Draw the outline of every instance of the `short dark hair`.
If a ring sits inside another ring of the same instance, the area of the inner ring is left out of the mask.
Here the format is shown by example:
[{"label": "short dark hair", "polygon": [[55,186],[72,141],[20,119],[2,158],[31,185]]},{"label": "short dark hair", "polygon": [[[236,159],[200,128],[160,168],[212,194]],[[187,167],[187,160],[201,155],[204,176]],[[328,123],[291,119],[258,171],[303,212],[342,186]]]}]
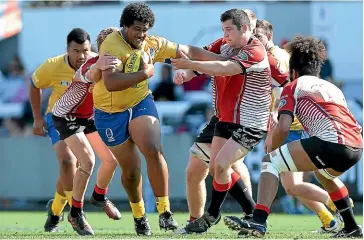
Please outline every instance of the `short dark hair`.
[{"label": "short dark hair", "polygon": [[269,22],[266,20],[257,20],[256,27],[256,28],[260,28],[264,30],[266,35],[268,34],[272,34],[273,32],[273,25]]},{"label": "short dark hair", "polygon": [[250,27],[250,22],[248,14],[242,9],[230,9],[222,14],[220,18],[220,21],[223,22],[230,20],[232,20],[233,24],[237,26],[238,30],[240,30],[242,25],[248,25],[249,29]]},{"label": "short dark hair", "polygon": [[86,42],[87,40],[91,42],[90,37],[90,35],[84,30],[80,28],[75,28],[68,34],[67,39],[67,46],[73,41],[77,43],[78,44],[82,44]]},{"label": "short dark hair", "polygon": [[326,59],[327,55],[326,54],[326,49],[322,41],[312,36],[296,36],[292,41],[288,43],[285,47],[288,53],[290,53],[290,62],[289,60],[290,71],[295,70],[300,76],[305,75],[319,76],[321,69],[322,65]]},{"label": "short dark hair", "polygon": [[124,26],[129,27],[134,24],[134,21],[139,21],[145,24],[149,24],[150,29],[154,26],[155,20],[155,16],[151,8],[146,4],[141,2],[136,2],[138,3],[132,3],[127,5],[124,9],[121,16],[120,21],[120,27]]}]

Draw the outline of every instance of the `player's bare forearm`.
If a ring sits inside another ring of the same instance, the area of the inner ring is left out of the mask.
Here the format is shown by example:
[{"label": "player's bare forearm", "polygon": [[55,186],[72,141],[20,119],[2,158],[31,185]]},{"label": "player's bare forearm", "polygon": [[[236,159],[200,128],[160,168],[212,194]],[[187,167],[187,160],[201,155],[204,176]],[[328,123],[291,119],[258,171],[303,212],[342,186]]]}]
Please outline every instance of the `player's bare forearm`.
[{"label": "player's bare forearm", "polygon": [[31,85],[30,84],[29,90],[30,88],[29,97],[34,119],[43,117],[42,116],[41,108],[42,94],[42,90]]},{"label": "player's bare forearm", "polygon": [[[227,60],[227,58],[217,54],[213,53],[202,48],[192,46],[184,45],[179,45],[179,51],[181,51],[187,55],[191,60],[206,61],[222,61]],[[178,52],[177,57],[181,57]]]},{"label": "player's bare forearm", "polygon": [[239,66],[235,63],[231,61],[191,61],[191,66],[190,64],[189,69],[204,73],[208,75],[215,76],[230,76],[242,73],[242,70],[240,66]]},{"label": "player's bare forearm", "polygon": [[279,119],[278,123],[274,130],[273,134],[272,143],[272,151],[276,149],[282,145],[287,138],[289,134],[290,130],[290,127],[292,123],[293,119],[290,115],[284,114],[282,114]]},{"label": "player's bare forearm", "polygon": [[102,74],[103,80],[104,78],[104,83],[108,91],[112,92],[113,91],[121,91],[131,87],[149,78],[148,77],[148,76],[144,70],[133,73],[123,73],[114,69],[108,69],[110,70],[103,71]]},{"label": "player's bare forearm", "polygon": [[88,71],[87,71],[85,75],[86,79],[90,82],[96,82],[100,80],[102,76],[102,72],[97,65],[98,64],[93,64]]}]

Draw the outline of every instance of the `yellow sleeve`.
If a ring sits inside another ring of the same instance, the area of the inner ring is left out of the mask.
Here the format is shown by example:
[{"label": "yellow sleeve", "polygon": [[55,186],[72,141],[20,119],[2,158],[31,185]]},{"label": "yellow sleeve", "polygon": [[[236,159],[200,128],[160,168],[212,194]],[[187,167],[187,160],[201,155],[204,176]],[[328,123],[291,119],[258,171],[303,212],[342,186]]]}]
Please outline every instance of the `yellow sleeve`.
[{"label": "yellow sleeve", "polygon": [[154,62],[165,62],[165,60],[170,58],[173,57],[173,58],[176,57],[178,49],[178,44],[173,42],[171,42],[166,39],[162,37],[156,36],[154,36],[150,38],[152,38],[156,45],[156,51],[155,55]]},{"label": "yellow sleeve", "polygon": [[[105,53],[110,53],[108,54],[116,56],[117,52],[115,50],[115,46],[112,45],[114,44],[110,44],[109,41],[105,40],[101,45],[99,52],[99,55],[101,55]],[[118,55],[117,57],[119,57]]]},{"label": "yellow sleeve", "polygon": [[38,67],[32,75],[31,79],[31,83],[34,87],[42,89],[46,88],[51,87],[52,83],[52,74],[54,66],[54,65],[48,58],[48,60]]}]

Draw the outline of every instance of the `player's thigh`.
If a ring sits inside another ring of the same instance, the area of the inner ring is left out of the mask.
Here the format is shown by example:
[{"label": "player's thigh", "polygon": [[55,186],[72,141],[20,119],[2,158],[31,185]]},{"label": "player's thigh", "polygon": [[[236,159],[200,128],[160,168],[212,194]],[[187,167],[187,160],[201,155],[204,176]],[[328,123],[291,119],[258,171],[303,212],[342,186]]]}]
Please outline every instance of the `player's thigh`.
[{"label": "player's thigh", "polygon": [[249,151],[249,150],[243,147],[242,145],[235,141],[230,138],[223,146],[218,153],[215,159],[215,167],[220,167],[218,168],[226,169],[230,167],[237,161],[243,157],[246,156]]},{"label": "player's thigh", "polygon": [[53,146],[53,148],[56,153],[57,158],[60,163],[68,165],[76,164],[76,159],[74,155],[71,151],[67,146],[65,142],[60,139],[60,134],[58,130],[56,128],[54,124],[53,118],[51,113],[48,113],[45,117],[46,128],[47,130],[47,134],[51,141]]},{"label": "player's thigh", "polygon": [[313,164],[317,167],[318,171],[328,179],[332,179],[340,175],[349,169],[357,163],[361,159],[362,153],[362,149],[352,147],[340,144],[324,141],[316,137],[311,137],[306,139],[301,140],[301,143],[311,160]]},{"label": "player's thigh", "polygon": [[84,132],[78,132],[64,139],[68,147],[69,147],[76,157],[79,163],[83,168],[87,168],[87,170],[91,170],[93,168],[95,161],[95,156],[92,148]]},{"label": "player's thigh", "polygon": [[151,96],[147,96],[147,97],[134,107],[131,110],[132,117],[129,126],[129,132],[132,139],[138,147],[142,153],[146,156],[150,155],[154,155],[161,152],[161,132],[159,119],[156,107],[154,102]]},{"label": "player's thigh", "polygon": [[189,160],[186,171],[187,184],[191,182],[196,183],[204,181],[208,173],[208,163],[205,162],[195,155],[190,154],[189,159]]},{"label": "player's thigh", "polygon": [[263,161],[270,161],[277,165],[281,172],[299,172],[316,170],[317,168],[310,158],[301,144],[301,141],[294,141],[280,147],[269,154],[269,157],[266,156]]},{"label": "player's thigh", "polygon": [[78,119],[74,118],[73,119],[69,119],[53,116],[53,122],[55,127],[59,133],[60,139],[64,141],[72,152],[76,157],[79,162],[86,164],[85,162],[94,162],[94,155],[91,147],[87,139],[83,133],[85,126],[81,125]]},{"label": "player's thigh", "polygon": [[107,147],[113,147],[121,145],[127,141],[130,137],[128,130],[128,127],[131,114],[129,110],[121,112],[113,113],[109,113],[102,111],[98,109],[95,109],[94,114],[94,120],[95,126],[100,137]]},{"label": "player's thigh", "polygon": [[117,162],[114,156],[110,150],[105,144],[101,138],[97,131],[96,131],[86,134],[86,136],[90,143],[95,153],[100,159],[103,162],[117,163]]},{"label": "player's thigh", "polygon": [[62,168],[62,165],[76,165],[77,161],[77,159],[76,157],[71,150],[63,140],[58,140],[53,146],[53,148],[56,154],[58,160]]},{"label": "player's thigh", "polygon": [[190,155],[195,156],[206,164],[206,166],[209,166],[210,162],[211,150],[211,145],[214,135],[215,130],[215,126],[218,121],[218,119],[216,116],[212,116],[211,118],[204,127],[196,138],[194,144],[191,146],[190,151]]},{"label": "player's thigh", "polygon": [[298,184],[303,182],[303,172],[282,172],[280,175],[282,186],[286,189],[291,189]]},{"label": "player's thigh", "polygon": [[250,176],[249,171],[245,163],[244,164],[245,157],[244,157],[240,159],[233,164],[231,168],[243,178],[249,177]]},{"label": "player's thigh", "polygon": [[141,160],[136,146],[131,139],[129,139],[122,144],[115,146],[109,147],[112,153],[115,157],[121,168],[123,173],[130,174],[137,172],[139,173],[141,168]]},{"label": "player's thigh", "polygon": [[227,139],[222,137],[216,136],[214,136],[212,141],[211,148],[210,162],[209,166],[209,170],[210,174],[214,175],[215,173],[216,158],[219,152],[224,145],[227,141]]}]

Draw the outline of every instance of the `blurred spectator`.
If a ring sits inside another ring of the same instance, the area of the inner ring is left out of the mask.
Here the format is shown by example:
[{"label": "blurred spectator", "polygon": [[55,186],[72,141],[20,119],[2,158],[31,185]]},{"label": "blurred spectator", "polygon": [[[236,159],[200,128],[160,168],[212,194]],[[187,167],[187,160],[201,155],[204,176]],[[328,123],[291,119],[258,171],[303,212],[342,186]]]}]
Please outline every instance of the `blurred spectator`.
[{"label": "blurred spectator", "polygon": [[63,7],[78,6],[97,5],[115,4],[119,4],[119,2],[117,1],[92,1],[68,0],[56,1],[52,0],[50,1],[23,1],[22,6],[23,4],[23,7],[37,8],[42,7]]},{"label": "blurred spectator", "polygon": [[158,84],[153,92],[154,99],[157,101],[176,101],[177,99],[175,91],[175,85],[173,82],[172,69],[171,65],[167,64],[164,64],[161,71],[161,80]]},{"label": "blurred spectator", "polygon": [[3,72],[3,74],[5,77],[4,81],[1,82],[0,87],[0,101],[3,102],[20,103],[25,102],[28,98],[28,85],[26,79],[25,69],[23,64],[19,57],[20,56],[15,56],[13,60],[10,61],[7,67]]},{"label": "blurred spectator", "polygon": [[[343,81],[337,81],[334,79],[333,72],[333,66],[328,56],[327,57],[327,58],[323,65],[321,69],[320,76],[320,78],[328,81],[334,84],[341,89],[342,89],[343,85],[344,85]],[[327,51],[328,51],[328,46],[326,41],[322,40],[325,46]]]},{"label": "blurred spectator", "polygon": [[23,64],[19,56],[17,54],[10,63],[9,63],[7,68],[3,70],[3,75],[8,78],[19,78],[17,77],[23,78],[25,74],[25,69]]},{"label": "blurred spectator", "polygon": [[9,119],[4,119],[2,123],[2,128],[1,135],[4,135],[9,137],[22,136],[20,137],[31,136],[32,134],[32,129],[31,125],[27,125],[23,119],[19,118],[7,118]]}]

